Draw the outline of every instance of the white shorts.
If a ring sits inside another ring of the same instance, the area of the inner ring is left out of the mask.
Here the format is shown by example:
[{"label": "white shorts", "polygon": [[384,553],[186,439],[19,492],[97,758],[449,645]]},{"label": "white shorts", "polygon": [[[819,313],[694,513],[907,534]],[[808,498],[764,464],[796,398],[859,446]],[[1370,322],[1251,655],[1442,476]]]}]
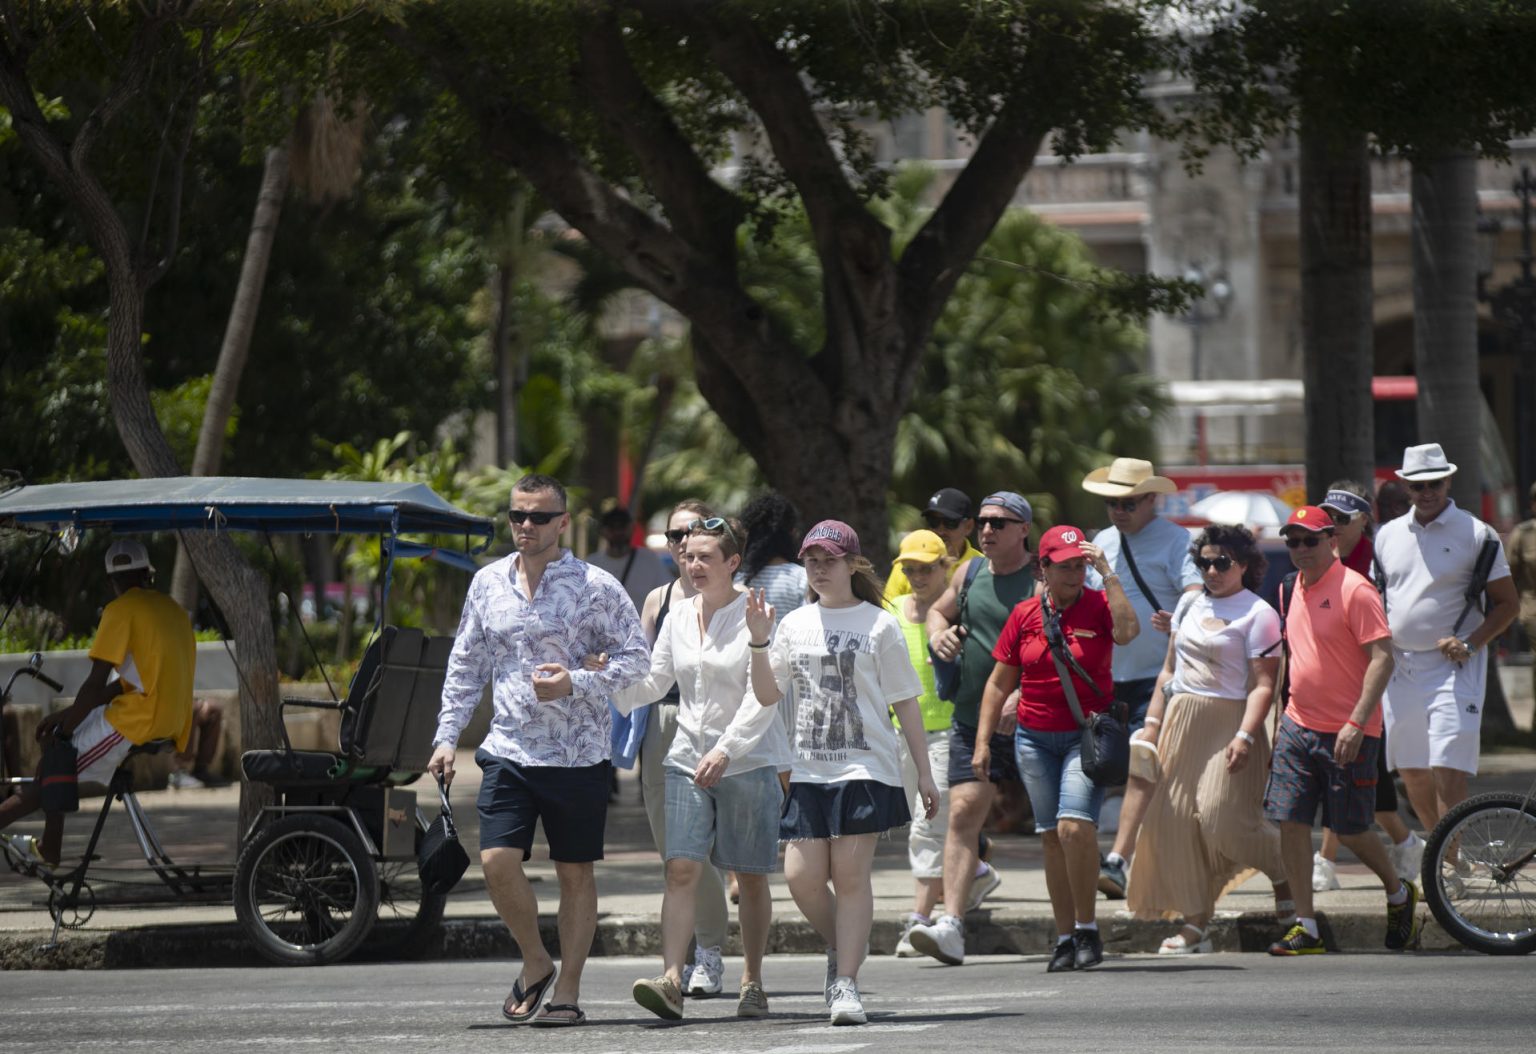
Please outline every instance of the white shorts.
[{"label": "white shorts", "polygon": [[77,752],[77,776],[81,783],[91,782],[107,785],[113,774],[134,745],[113,727],[105,717],[105,706],[92,710],[71,736]]},{"label": "white shorts", "polygon": [[1444,658],[1440,651],[1407,651],[1393,647],[1394,670],[1383,700],[1388,767],[1394,769],[1451,768],[1475,775],[1478,767],[1480,726],[1485,693],[1487,666],[1486,650],[1460,665]]},{"label": "white shorts", "polygon": [[948,827],[948,779],[950,730],[947,726],[939,731],[925,731],[931,773],[940,796],[938,811],[932,820],[925,819],[925,805],[917,793],[918,771],[907,745],[904,732],[899,734],[903,767],[903,781],[913,819],[909,829],[908,844],[909,865],[915,879],[941,879],[943,875],[943,856]]}]

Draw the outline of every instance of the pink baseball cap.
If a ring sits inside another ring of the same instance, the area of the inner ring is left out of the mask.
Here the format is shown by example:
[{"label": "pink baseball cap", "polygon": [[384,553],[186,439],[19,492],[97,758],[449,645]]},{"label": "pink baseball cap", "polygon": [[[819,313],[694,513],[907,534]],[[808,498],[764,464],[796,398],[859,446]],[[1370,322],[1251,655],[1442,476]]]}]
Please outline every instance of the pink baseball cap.
[{"label": "pink baseball cap", "polygon": [[834,558],[860,554],[860,544],[856,532],[845,522],[829,519],[819,522],[811,528],[805,536],[799,551],[802,558],[808,549],[815,547],[825,548]]}]

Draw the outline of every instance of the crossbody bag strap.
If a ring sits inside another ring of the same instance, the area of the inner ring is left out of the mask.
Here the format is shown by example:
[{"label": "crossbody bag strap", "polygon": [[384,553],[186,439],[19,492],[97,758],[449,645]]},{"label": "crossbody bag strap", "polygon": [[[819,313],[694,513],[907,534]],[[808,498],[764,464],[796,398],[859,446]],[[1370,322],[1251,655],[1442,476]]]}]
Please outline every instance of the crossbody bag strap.
[{"label": "crossbody bag strap", "polygon": [[1097,686],[1081,667],[1066,645],[1065,638],[1054,604],[1047,593],[1041,596],[1041,609],[1048,646],[1070,709],[1079,728],[1085,728],[1088,722],[1080,703],[1072,677],[1073,670],[1087,683],[1093,686],[1097,692]]},{"label": "crossbody bag strap", "polygon": [[[981,568],[981,561],[985,558],[979,556],[972,559],[968,564],[957,599],[957,615],[954,626],[964,626],[966,617],[968,594]],[[959,663],[969,637],[968,632],[960,636],[960,648],[953,662]]]},{"label": "crossbody bag strap", "polygon": [[1120,536],[1120,548],[1125,557],[1134,580],[1154,611],[1165,610],[1139,571],[1128,537],[1121,531]]}]

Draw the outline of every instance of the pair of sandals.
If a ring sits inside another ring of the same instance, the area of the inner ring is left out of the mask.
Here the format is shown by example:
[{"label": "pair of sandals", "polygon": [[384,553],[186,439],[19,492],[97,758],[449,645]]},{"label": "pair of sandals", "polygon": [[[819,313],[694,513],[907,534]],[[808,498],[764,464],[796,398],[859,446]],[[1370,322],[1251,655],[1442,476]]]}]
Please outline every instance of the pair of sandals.
[{"label": "pair of sandals", "polygon": [[[584,1024],[586,1020],[585,1012],[576,1004],[553,1004],[541,1005],[543,997],[552,985],[558,971],[556,967],[545,977],[525,990],[520,977],[515,981],[511,992],[503,1004],[502,1013],[507,1020],[515,1024],[527,1024],[531,1027],[568,1027]],[[514,1009],[526,1002],[531,1003],[528,1009],[520,1012]]]},{"label": "pair of sandals", "polygon": [[[1177,934],[1164,940],[1160,945],[1158,955],[1179,955],[1208,954],[1213,951],[1213,942],[1207,934],[1209,928],[1202,928],[1186,923]],[[1276,910],[1277,920],[1283,929],[1287,929],[1296,922],[1297,918],[1294,900],[1276,900]],[[1188,935],[1193,933],[1193,939]]]}]

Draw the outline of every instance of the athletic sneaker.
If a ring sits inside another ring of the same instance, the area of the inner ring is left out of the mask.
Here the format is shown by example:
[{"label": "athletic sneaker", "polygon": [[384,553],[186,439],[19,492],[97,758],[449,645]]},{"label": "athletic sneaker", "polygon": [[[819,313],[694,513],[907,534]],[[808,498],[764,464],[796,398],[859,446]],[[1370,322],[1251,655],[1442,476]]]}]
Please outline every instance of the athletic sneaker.
[{"label": "athletic sneaker", "polygon": [[909,940],[916,950],[949,965],[961,965],[964,961],[965,941],[961,921],[949,915],[945,915],[932,924],[926,925],[918,924],[913,926],[909,934]]},{"label": "athletic sneaker", "polygon": [[1076,947],[1073,939],[1069,937],[1058,942],[1047,968],[1049,972],[1060,972],[1076,970]]},{"label": "athletic sneaker", "polygon": [[1421,872],[1425,841],[1415,832],[1411,832],[1408,841],[1404,844],[1391,847],[1389,855],[1396,874],[1402,881],[1417,881]]},{"label": "athletic sneaker", "polygon": [[180,771],[172,771],[168,777],[168,786],[173,789],[201,789],[205,787],[205,783],[190,772]]},{"label": "athletic sneaker", "polygon": [[1418,925],[1416,909],[1419,902],[1419,893],[1413,881],[1402,880],[1402,885],[1408,894],[1405,902],[1398,905],[1387,904],[1387,927],[1385,939],[1385,947],[1390,950],[1402,950],[1412,943],[1417,931]]},{"label": "athletic sneaker", "polygon": [[973,879],[968,898],[966,908],[966,912],[975,911],[980,907],[985,899],[1001,885],[1002,880],[1000,875],[992,865],[983,863],[984,872]]},{"label": "athletic sneaker", "polygon": [[1107,859],[1101,859],[1101,864],[1097,888],[1110,900],[1117,900],[1124,899],[1127,881],[1124,865],[1111,864]]},{"label": "athletic sneaker", "polygon": [[1297,923],[1292,926],[1285,938],[1272,944],[1268,950],[1269,954],[1276,956],[1291,956],[1317,954],[1324,954],[1327,950],[1321,938],[1311,936],[1301,924]]},{"label": "athletic sneaker", "polygon": [[632,996],[639,1005],[665,1020],[681,1020],[684,1012],[683,995],[676,984],[664,974],[654,978],[636,980],[632,987]]},{"label": "athletic sneaker", "polygon": [[1338,879],[1334,862],[1328,860],[1319,853],[1315,853],[1313,860],[1312,885],[1314,892],[1321,892],[1340,889],[1341,885]]},{"label": "athletic sneaker", "polygon": [[722,989],[723,962],[720,947],[706,948],[701,947],[696,949],[695,962],[685,982],[684,995],[689,998],[705,998],[721,994]]},{"label": "athletic sneaker", "polygon": [[1075,928],[1073,936],[1073,941],[1075,948],[1075,969],[1079,970],[1088,969],[1103,962],[1103,950],[1101,936],[1097,929]]},{"label": "athletic sneaker", "polygon": [[6,834],[0,834],[0,840],[4,841],[9,849],[18,859],[23,866],[34,868],[50,868],[54,866],[43,859],[40,850],[40,843],[35,836],[28,834]]},{"label": "athletic sneaker", "polygon": [[760,982],[750,981],[742,984],[736,1013],[738,1018],[759,1018],[767,1016],[769,1011],[767,998],[764,990]]},{"label": "athletic sneaker", "polygon": [[925,925],[931,922],[923,916],[910,912],[903,915],[903,929],[895,949],[895,956],[899,958],[909,958],[918,957],[922,955],[910,942],[910,934],[914,926],[921,924]]},{"label": "athletic sneaker", "polygon": [[835,1026],[863,1024],[867,1023],[867,1018],[856,983],[851,977],[837,977],[829,990],[830,1023]]}]

